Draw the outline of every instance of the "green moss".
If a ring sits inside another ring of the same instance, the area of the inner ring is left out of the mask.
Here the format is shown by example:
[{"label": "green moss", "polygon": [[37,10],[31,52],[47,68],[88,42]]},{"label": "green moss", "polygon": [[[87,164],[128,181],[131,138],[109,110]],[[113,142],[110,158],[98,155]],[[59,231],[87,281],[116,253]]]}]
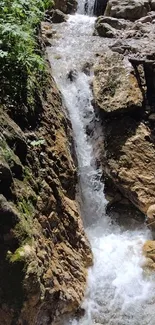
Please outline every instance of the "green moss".
[{"label": "green moss", "polygon": [[26,198],[22,198],[17,204],[18,210],[20,213],[19,221],[16,225],[14,231],[15,236],[19,241],[19,243],[23,245],[24,244],[28,242],[30,240],[32,240],[33,234],[33,218],[35,209],[31,201],[30,200],[26,200]]},{"label": "green moss", "polygon": [[24,261],[25,254],[24,249],[23,247],[19,247],[15,252],[13,255],[11,252],[9,252],[7,253],[7,257],[11,263]]},{"label": "green moss", "polygon": [[30,239],[26,241],[28,242],[27,243],[23,245],[16,249],[17,250],[13,253],[9,251],[7,253],[7,259],[12,263],[20,262],[24,262],[25,260],[25,262],[29,259],[28,257],[30,256],[32,244],[32,240]]},{"label": "green moss", "polygon": [[24,180],[22,181],[31,182],[33,178],[32,173],[29,167],[25,166],[27,167],[24,167]]},{"label": "green moss", "polygon": [[26,200],[26,199],[23,198],[23,200],[18,202],[18,204],[19,210],[27,216],[33,215],[34,211],[34,208],[31,202]]}]

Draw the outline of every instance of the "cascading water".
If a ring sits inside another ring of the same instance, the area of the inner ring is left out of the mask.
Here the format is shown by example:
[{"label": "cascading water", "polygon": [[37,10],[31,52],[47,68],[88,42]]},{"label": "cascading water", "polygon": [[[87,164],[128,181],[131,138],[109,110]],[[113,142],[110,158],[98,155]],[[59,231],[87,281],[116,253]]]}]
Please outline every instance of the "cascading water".
[{"label": "cascading water", "polygon": [[82,0],[78,2],[78,8],[77,12],[80,14],[86,14],[92,16],[93,16],[94,8],[94,0]]},{"label": "cascading water", "polygon": [[[89,325],[96,323],[108,325],[155,325],[155,282],[153,276],[144,273],[142,266],[143,261],[142,252],[143,243],[150,237],[149,231],[143,226],[134,229],[126,230],[124,228],[112,223],[105,213],[106,202],[103,192],[103,184],[100,179],[101,171],[97,169],[93,156],[93,144],[91,138],[87,136],[86,130],[88,125],[95,118],[92,103],[92,95],[91,88],[92,76],[83,72],[86,63],[90,65],[94,62],[95,57],[95,53],[107,50],[106,42],[99,38],[92,35],[95,18],[77,14],[69,17],[67,22],[53,26],[56,32],[56,36],[53,41],[52,47],[48,49],[49,57],[55,79],[61,91],[71,119],[74,134],[74,138],[78,161],[79,183],[81,198],[81,209],[86,229],[92,248],[94,256],[94,266],[89,270],[87,291],[83,306],[86,311],[85,316],[79,321],[75,320],[71,320],[72,324]],[[83,3],[80,3],[78,8],[83,7]]]}]

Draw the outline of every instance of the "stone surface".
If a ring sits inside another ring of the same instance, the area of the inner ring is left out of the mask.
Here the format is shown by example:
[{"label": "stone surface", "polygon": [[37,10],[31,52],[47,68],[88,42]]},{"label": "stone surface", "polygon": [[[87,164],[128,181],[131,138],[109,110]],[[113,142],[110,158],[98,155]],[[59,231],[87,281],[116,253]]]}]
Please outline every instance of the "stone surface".
[{"label": "stone surface", "polygon": [[[123,30],[130,26],[130,23],[123,19],[119,19],[111,17],[101,16],[96,20],[95,25],[95,34],[96,34],[102,37],[107,37],[103,34],[102,29],[102,25],[107,24],[111,26],[113,28],[117,30]],[[120,35],[115,31],[113,29],[113,35],[114,33],[116,37]]]},{"label": "stone surface", "polygon": [[53,10],[48,14],[51,16],[51,22],[56,23],[61,23],[66,21],[67,19],[66,13],[65,15],[61,10],[57,9]]},{"label": "stone surface", "polygon": [[87,274],[87,269],[92,263],[92,256],[87,238],[86,238],[75,198],[77,179],[76,169],[73,158],[74,154],[71,125],[64,113],[61,96],[50,73],[43,98],[41,97],[39,103],[42,107],[42,114],[37,123],[37,128],[32,124],[31,117],[24,107],[22,112],[22,121],[27,121],[32,128],[21,129],[21,120],[16,116],[16,112],[10,112],[9,108],[0,106],[0,218],[0,324],[39,324],[41,319],[46,325],[60,318],[64,314],[76,312],[84,296]]},{"label": "stone surface", "polygon": [[155,0],[151,0],[150,3],[151,10],[153,10],[154,12],[155,8]]},{"label": "stone surface", "polygon": [[149,0],[109,0],[108,3],[105,14],[116,18],[122,18],[127,19],[133,21],[138,19],[147,15],[147,13],[151,10]]},{"label": "stone surface", "polygon": [[142,93],[140,89],[132,67],[128,60],[118,53],[109,52],[99,58],[97,63],[94,69],[94,76],[93,89],[94,95],[95,105],[99,108],[106,114],[110,114],[129,113],[134,110],[137,111],[141,111],[142,109],[143,98]]},{"label": "stone surface", "polygon": [[147,240],[143,247],[143,252],[146,258],[146,260],[144,266],[150,269],[151,269],[155,270],[155,241],[148,240],[148,242]]},{"label": "stone surface", "polygon": [[95,0],[94,7],[94,15],[96,16],[100,16],[104,14],[107,4],[108,0]]},{"label": "stone surface", "polygon": [[151,229],[155,229],[155,204],[151,204],[153,205],[150,205],[146,213],[147,217],[146,221],[148,225]]},{"label": "stone surface", "polygon": [[150,130],[145,124],[137,122],[134,118],[127,117],[123,117],[107,121],[104,126],[105,138],[105,154],[104,158],[105,167],[104,165],[105,171],[114,182],[121,192],[125,196],[146,215],[149,207],[155,203],[154,195],[155,191],[155,179],[154,175],[155,165],[155,154],[154,145]]},{"label": "stone surface", "polygon": [[[155,97],[155,76],[154,72],[155,54],[154,38],[155,34],[154,13],[147,2],[139,1],[126,2],[124,1],[109,1],[106,11],[106,16],[98,18],[95,26],[100,23],[100,29],[103,23],[108,23],[113,29],[114,38],[108,40],[107,38],[103,41],[109,44],[111,51],[121,54],[122,62],[130,62],[131,74],[134,82],[128,83],[129,74],[125,72],[124,65],[119,64],[119,59],[114,59],[110,51],[106,52],[101,58],[97,58],[95,67],[94,88],[95,103],[101,117],[104,128],[105,139],[103,145],[105,151],[102,155],[103,167],[105,174],[108,175],[120,191],[126,197],[147,216],[147,223],[150,229],[154,229],[154,212],[153,208],[155,203],[154,199],[155,193],[154,170],[155,149],[154,151],[155,135],[154,113]],[[124,107],[123,102],[131,105],[130,96],[130,90],[133,95],[135,109],[131,110],[121,109]],[[141,99],[138,104],[136,97]],[[120,28],[123,22],[125,28]],[[123,78],[120,72],[124,70]],[[122,67],[118,73],[118,66]],[[95,32],[96,36],[102,33]],[[118,91],[116,97],[116,90],[120,90]],[[126,93],[123,92],[126,88]],[[124,114],[126,110],[126,117]]]},{"label": "stone surface", "polygon": [[55,3],[55,9],[59,9],[60,10],[66,14],[68,14],[75,13],[75,12],[77,8],[77,1],[75,0],[56,0]]},{"label": "stone surface", "polygon": [[95,28],[94,35],[98,35],[102,37],[109,38],[113,38],[117,36],[117,34],[116,30],[107,23],[104,22],[100,23],[102,22],[98,19],[95,25]]}]

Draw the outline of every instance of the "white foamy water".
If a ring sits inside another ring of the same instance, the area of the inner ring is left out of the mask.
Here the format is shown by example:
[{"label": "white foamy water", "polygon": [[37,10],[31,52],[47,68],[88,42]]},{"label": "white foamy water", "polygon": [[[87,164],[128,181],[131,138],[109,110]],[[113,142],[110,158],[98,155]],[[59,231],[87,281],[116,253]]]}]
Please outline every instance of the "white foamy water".
[{"label": "white foamy water", "polygon": [[94,0],[82,0],[78,2],[78,8],[77,12],[80,14],[86,15],[93,16],[94,6]]},{"label": "white foamy water", "polygon": [[[92,248],[94,256],[94,266],[89,270],[87,291],[83,305],[86,311],[85,315],[80,321],[74,320],[69,321],[74,325],[90,325],[96,323],[107,325],[155,325],[155,283],[153,275],[145,274],[142,265],[145,259],[142,255],[142,247],[146,239],[151,238],[150,232],[143,226],[134,229],[127,230],[113,223],[105,213],[106,201],[103,194],[104,186],[101,180],[101,171],[97,169],[93,156],[93,145],[91,139],[86,133],[86,128],[95,117],[92,105],[92,94],[91,87],[92,77],[85,74],[82,70],[85,63],[93,63],[95,59],[95,53],[108,49],[105,41],[92,35],[95,18],[77,14],[74,16],[69,16],[68,22],[57,25],[55,25],[56,35],[51,48],[48,49],[48,53],[51,64],[54,77],[62,93],[65,104],[69,113],[73,129],[75,146],[78,160],[79,183],[81,198],[81,209],[86,229]],[[72,82],[67,76],[70,70],[74,70],[74,74],[75,78]]]}]

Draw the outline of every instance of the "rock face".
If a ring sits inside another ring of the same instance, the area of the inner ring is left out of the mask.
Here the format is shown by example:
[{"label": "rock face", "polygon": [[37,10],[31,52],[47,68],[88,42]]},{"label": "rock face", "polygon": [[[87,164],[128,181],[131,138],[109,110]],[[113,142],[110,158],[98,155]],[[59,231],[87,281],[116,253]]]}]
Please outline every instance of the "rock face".
[{"label": "rock face", "polygon": [[94,35],[102,37],[104,42],[111,48],[100,56],[98,54],[94,68],[94,79],[93,86],[95,107],[96,107],[103,125],[104,135],[102,159],[104,174],[111,180],[124,196],[132,202],[147,218],[146,222],[151,229],[155,230],[155,180],[154,175],[155,147],[155,125],[154,121],[155,103],[155,75],[154,71],[155,57],[155,48],[154,44],[155,28],[155,14],[153,5],[153,1],[129,1],[109,0],[105,12],[105,16],[98,17],[96,21]]},{"label": "rock face", "polygon": [[[78,307],[84,295],[87,272],[87,267],[92,264],[92,257],[88,242],[85,236],[81,220],[75,200],[75,191],[77,180],[76,169],[71,155],[74,151],[72,142],[71,127],[63,108],[60,94],[51,76],[49,76],[44,97],[40,98],[41,112],[36,126],[26,129],[16,122],[16,115],[10,117],[10,111],[5,107],[0,106],[0,257],[0,324],[42,324],[47,325],[59,318],[62,314],[74,312]],[[23,110],[23,115],[31,126],[31,120],[26,116],[27,112]]]},{"label": "rock face", "polygon": [[148,209],[154,202],[155,180],[154,176],[155,160],[155,153],[153,141],[151,139],[151,134],[149,128],[142,123],[137,122],[134,118],[127,117],[121,117],[112,121],[107,121],[105,124],[105,170],[106,172],[114,182],[122,193],[146,215]]},{"label": "rock face", "polygon": [[138,85],[137,79],[135,77],[133,68],[129,61],[121,55],[117,53],[109,52],[99,58],[98,62],[94,69],[94,80],[93,84],[94,98],[96,106],[100,108],[105,114],[129,113],[131,111],[135,110],[137,111],[142,110],[143,98],[142,93]]},{"label": "rock face", "polygon": [[151,9],[149,0],[122,0],[124,1],[118,0],[109,0],[107,6],[105,14],[111,16],[111,17],[128,19],[129,20],[133,21],[138,19],[147,15],[147,14]]},{"label": "rock face", "polygon": [[104,14],[107,4],[108,0],[95,0],[94,9],[94,15],[96,16],[100,16]]},{"label": "rock face", "polygon": [[77,1],[75,0],[56,0],[55,3],[55,9],[58,9],[62,11],[63,13],[68,14],[75,13],[77,8]]}]

